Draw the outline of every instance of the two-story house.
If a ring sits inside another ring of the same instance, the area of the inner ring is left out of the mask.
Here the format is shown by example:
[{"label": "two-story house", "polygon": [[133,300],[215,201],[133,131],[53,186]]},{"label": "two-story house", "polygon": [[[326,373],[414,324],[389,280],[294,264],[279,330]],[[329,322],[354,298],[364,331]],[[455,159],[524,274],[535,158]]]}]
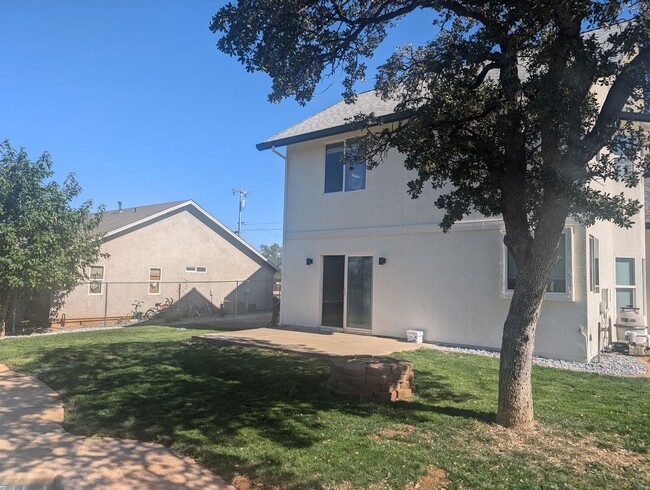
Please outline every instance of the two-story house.
[{"label": "two-story house", "polygon": [[[393,150],[375,170],[357,166],[352,170],[340,161],[347,140],[359,134],[348,121],[356,114],[373,112],[387,121],[394,117],[393,106],[370,91],[360,94],[354,106],[340,102],[257,145],[260,150],[286,146],[284,234],[281,323],[287,325],[335,329],[404,339],[407,329],[423,330],[425,341],[493,349],[500,348],[503,325],[510,303],[516,272],[503,243],[504,225],[501,219],[472,215],[454,226],[446,235],[438,226],[443,214],[433,204],[435,193],[431,188],[414,201],[407,193],[407,183],[412,177],[404,166],[404,157]],[[600,222],[589,228],[569,220],[560,243],[561,260],[553,271],[538,327],[536,355],[583,362],[597,355],[600,345],[599,328],[613,322],[618,307],[634,305],[646,316],[644,219],[640,217],[631,229],[621,229],[612,224]],[[627,194],[643,201],[643,188],[625,190]],[[613,192],[625,189],[620,184],[607,184]],[[610,338],[616,340],[614,328]]]}]

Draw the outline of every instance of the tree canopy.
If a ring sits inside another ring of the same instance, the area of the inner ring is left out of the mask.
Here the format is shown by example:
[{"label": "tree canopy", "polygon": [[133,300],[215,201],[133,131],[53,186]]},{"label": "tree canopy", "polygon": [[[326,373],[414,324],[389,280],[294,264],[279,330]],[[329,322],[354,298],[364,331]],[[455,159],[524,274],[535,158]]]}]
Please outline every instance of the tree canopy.
[{"label": "tree canopy", "polygon": [[260,253],[268,260],[278,267],[281,267],[282,263],[282,247],[278,243],[274,243],[270,245],[260,244]]},{"label": "tree canopy", "polygon": [[92,215],[92,201],[85,201],[77,208],[71,202],[80,194],[81,189],[73,174],[69,175],[61,185],[53,180],[52,161],[46,152],[35,161],[31,161],[24,149],[16,150],[6,141],[0,144],[0,303],[3,335],[8,309],[16,297],[44,290],[62,294],[68,292],[85,278],[85,269],[99,257],[102,237],[94,231],[102,217],[101,212]]},{"label": "tree canopy", "polygon": [[628,114],[643,112],[650,61],[650,2],[611,0],[512,0],[508,1],[476,0],[242,0],[222,7],[212,19],[211,30],[221,33],[217,48],[239,59],[248,71],[265,71],[272,79],[271,102],[292,96],[301,104],[312,98],[321,79],[342,74],[345,100],[354,103],[357,84],[366,80],[366,62],[400,18],[422,8],[435,12],[430,41],[421,46],[404,45],[378,68],[374,88],[378,96],[395,103],[395,112],[404,116],[399,122],[387,124],[373,114],[359,114],[355,121],[366,130],[349,158],[362,157],[370,167],[380,163],[392,147],[404,155],[406,168],[415,172],[407,192],[419,197],[426,183],[441,192],[434,204],[445,212],[440,226],[446,231],[472,212],[504,218],[505,242],[516,263],[518,276],[504,329],[501,360],[498,420],[506,426],[526,428],[532,425],[532,398],[530,370],[537,321],[550,273],[558,259],[557,246],[568,217],[588,226],[601,219],[628,228],[641,208],[640,201],[626,194],[626,188],[635,187],[650,164],[650,155],[641,152],[649,143],[647,130],[632,121]]}]

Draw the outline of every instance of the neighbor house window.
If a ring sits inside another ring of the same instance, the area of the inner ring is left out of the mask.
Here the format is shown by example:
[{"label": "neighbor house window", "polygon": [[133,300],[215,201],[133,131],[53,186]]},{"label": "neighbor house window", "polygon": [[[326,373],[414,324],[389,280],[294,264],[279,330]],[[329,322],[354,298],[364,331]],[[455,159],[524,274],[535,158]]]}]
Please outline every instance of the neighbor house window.
[{"label": "neighbor house window", "polygon": [[89,286],[89,294],[103,294],[104,266],[99,266],[95,265],[90,267],[89,276],[90,281]]},{"label": "neighbor house window", "polygon": [[598,293],[600,288],[599,285],[599,240],[593,236],[589,234],[589,257],[590,287],[590,291],[593,292]]},{"label": "neighbor house window", "polygon": [[160,294],[161,269],[162,268],[149,268],[149,294]]},{"label": "neighbor house window", "polygon": [[615,258],[615,265],[616,293],[616,305],[617,309],[625,307],[635,307],[635,294],[636,290],[635,271],[635,258]]},{"label": "neighbor house window", "polygon": [[186,272],[202,273],[206,273],[207,271],[207,266],[186,266]]},{"label": "neighbor house window", "polygon": [[[365,189],[366,179],[366,168],[365,161],[357,161],[354,157],[357,151],[357,146],[352,144],[339,143],[326,146],[325,169],[325,185],[324,192],[328,193],[345,191],[346,192]],[[343,157],[346,152],[352,163],[343,163]]]},{"label": "neighbor house window", "polygon": [[[558,249],[559,260],[551,272],[547,289],[547,293],[567,293],[567,275],[568,271],[567,250],[567,240],[566,235],[564,232],[560,238]],[[511,253],[507,250],[507,265],[506,263],[507,273],[506,286],[508,290],[513,290],[515,286],[517,277],[517,268],[514,258]]]}]

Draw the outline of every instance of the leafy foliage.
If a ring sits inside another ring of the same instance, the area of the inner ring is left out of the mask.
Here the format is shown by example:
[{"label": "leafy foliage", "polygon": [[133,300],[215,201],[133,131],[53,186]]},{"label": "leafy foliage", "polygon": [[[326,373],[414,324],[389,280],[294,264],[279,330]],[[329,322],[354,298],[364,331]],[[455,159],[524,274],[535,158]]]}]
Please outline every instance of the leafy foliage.
[{"label": "leafy foliage", "polygon": [[260,248],[260,252],[264,257],[275,265],[281,268],[282,262],[282,247],[278,243],[274,243],[270,245],[261,244]]},{"label": "leafy foliage", "polygon": [[0,144],[0,302],[3,326],[12,299],[19,295],[28,295],[40,290],[48,290],[63,294],[74,288],[79,281],[85,278],[85,268],[98,258],[102,237],[93,231],[102,218],[101,211],[91,216],[92,202],[86,201],[76,208],[70,204],[81,192],[81,188],[71,173],[61,185],[53,181],[52,161],[46,152],[35,161],[30,161],[24,149],[16,150],[6,141]]},{"label": "leafy foliage", "polygon": [[[278,267],[281,271],[282,265],[282,247],[278,243],[274,243],[270,245],[261,244],[260,249],[260,253],[268,260]],[[281,281],[281,272],[275,272],[274,277],[274,281]]]}]

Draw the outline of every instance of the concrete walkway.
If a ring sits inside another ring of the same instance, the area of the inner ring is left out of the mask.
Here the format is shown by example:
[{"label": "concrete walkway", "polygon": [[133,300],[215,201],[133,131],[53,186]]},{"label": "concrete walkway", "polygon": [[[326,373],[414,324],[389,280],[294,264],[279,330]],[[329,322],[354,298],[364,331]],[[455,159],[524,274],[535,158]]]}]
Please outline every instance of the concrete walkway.
[{"label": "concrete walkway", "polygon": [[220,478],[191,460],[157,444],[111,438],[78,437],[65,432],[62,427],[63,415],[63,405],[57,393],[35,378],[15,373],[0,363],[0,485],[41,485],[49,488],[82,490],[87,489],[129,490],[134,489],[233,489]]},{"label": "concrete walkway", "polygon": [[363,355],[383,356],[400,351],[409,351],[428,347],[424,344],[409,343],[395,339],[328,331],[313,331],[293,330],[282,328],[258,328],[242,331],[217,333],[194,336],[196,340],[225,344],[234,344],[273,349],[318,356],[340,356]]}]

